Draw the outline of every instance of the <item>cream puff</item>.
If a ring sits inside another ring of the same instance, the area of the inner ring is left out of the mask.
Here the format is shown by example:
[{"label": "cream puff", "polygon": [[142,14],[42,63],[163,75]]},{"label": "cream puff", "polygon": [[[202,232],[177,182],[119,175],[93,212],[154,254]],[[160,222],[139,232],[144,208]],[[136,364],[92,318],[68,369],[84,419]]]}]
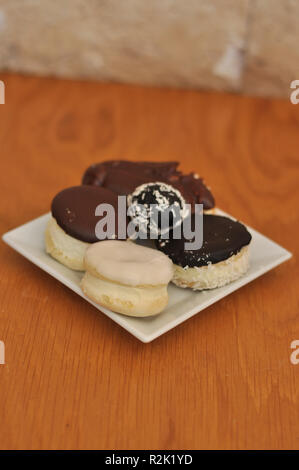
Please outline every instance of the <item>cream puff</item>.
[{"label": "cream puff", "polygon": [[157,250],[138,245],[130,241],[123,242],[116,240],[107,240],[93,244],[87,248],[84,259],[86,272],[81,282],[81,287],[86,296],[98,304],[115,312],[130,316],[141,317],[156,315],[163,311],[168,302],[167,286],[173,275],[173,265],[171,260],[165,255]]}]

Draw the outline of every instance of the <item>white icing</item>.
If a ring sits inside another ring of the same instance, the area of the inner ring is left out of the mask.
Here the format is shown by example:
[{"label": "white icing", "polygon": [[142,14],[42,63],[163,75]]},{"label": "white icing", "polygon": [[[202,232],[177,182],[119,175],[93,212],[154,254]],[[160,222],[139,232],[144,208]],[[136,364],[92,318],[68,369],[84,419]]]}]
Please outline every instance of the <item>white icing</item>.
[{"label": "white icing", "polygon": [[124,285],[135,286],[154,286],[168,284],[172,278],[173,274],[173,266],[172,262],[165,254],[154,249],[138,245],[130,241],[106,240],[92,244],[87,250],[85,256],[85,265],[87,270],[104,278]]}]

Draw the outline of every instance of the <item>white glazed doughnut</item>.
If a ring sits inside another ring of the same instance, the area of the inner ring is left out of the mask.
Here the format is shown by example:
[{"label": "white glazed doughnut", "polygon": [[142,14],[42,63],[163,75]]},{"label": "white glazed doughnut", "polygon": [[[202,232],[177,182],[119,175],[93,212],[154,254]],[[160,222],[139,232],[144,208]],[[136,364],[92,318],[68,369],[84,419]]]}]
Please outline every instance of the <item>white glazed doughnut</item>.
[{"label": "white glazed doughnut", "polygon": [[153,249],[138,245],[129,241],[125,242],[112,240],[108,240],[91,245],[86,251],[84,261],[86,272],[81,282],[81,286],[84,293],[95,302],[116,312],[132,316],[147,316],[159,314],[166,306],[168,302],[167,286],[173,275],[173,265],[170,259],[164,254]]}]

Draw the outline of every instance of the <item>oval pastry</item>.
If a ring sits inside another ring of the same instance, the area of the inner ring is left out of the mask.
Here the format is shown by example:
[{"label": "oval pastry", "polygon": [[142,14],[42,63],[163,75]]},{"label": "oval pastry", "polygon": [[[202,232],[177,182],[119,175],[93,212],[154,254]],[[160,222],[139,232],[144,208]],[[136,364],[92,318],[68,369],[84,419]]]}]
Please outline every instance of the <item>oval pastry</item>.
[{"label": "oval pastry", "polygon": [[115,232],[110,238],[118,238],[118,196],[108,189],[85,185],[68,188],[61,191],[53,199],[51,207],[52,217],[47,226],[45,235],[46,251],[53,257],[66,266],[76,270],[84,270],[83,261],[86,248],[91,244],[99,241],[96,235],[96,226],[100,219],[96,214],[96,209],[99,204],[109,204],[114,208],[115,220],[114,218]]}]

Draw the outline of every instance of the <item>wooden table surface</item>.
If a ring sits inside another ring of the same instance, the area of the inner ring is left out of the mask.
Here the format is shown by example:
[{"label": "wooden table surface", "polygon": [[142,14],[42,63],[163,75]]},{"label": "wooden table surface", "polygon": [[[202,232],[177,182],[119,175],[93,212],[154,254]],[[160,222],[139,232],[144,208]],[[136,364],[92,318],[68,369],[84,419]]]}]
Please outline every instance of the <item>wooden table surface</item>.
[{"label": "wooden table surface", "polygon": [[0,228],[3,233],[48,211],[52,196],[65,187],[78,184],[85,168],[93,162],[114,158],[156,160],[179,160],[186,171],[194,170],[203,175],[215,194],[217,205],[275,240],[295,254],[291,260],[222,300],[151,343],[143,344],[74,293],[1,242],[0,287],[0,339],[5,343],[6,363],[0,367],[0,448],[5,449],[272,449],[299,448],[299,366],[291,363],[291,342],[299,339],[298,271],[299,135],[299,107],[287,101],[268,100],[224,94],[149,88],[1,75],[6,85],[6,104],[0,107],[1,190],[0,207]]}]

